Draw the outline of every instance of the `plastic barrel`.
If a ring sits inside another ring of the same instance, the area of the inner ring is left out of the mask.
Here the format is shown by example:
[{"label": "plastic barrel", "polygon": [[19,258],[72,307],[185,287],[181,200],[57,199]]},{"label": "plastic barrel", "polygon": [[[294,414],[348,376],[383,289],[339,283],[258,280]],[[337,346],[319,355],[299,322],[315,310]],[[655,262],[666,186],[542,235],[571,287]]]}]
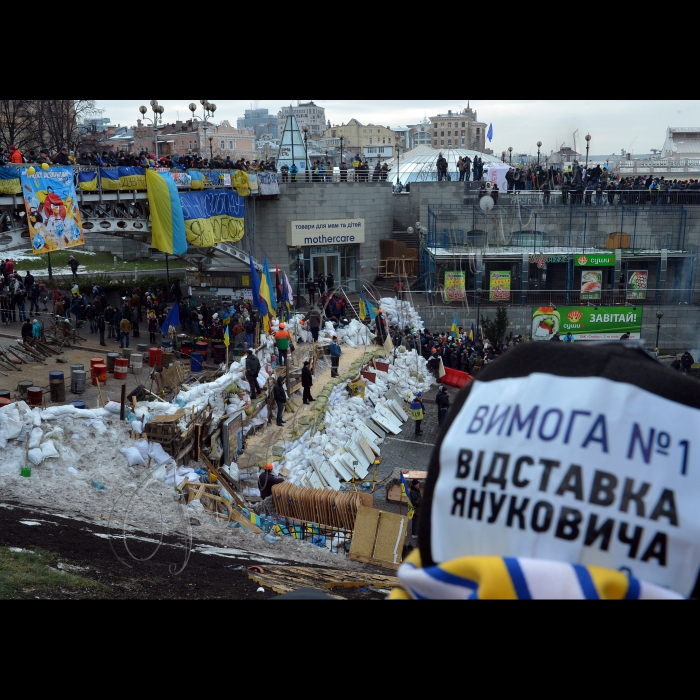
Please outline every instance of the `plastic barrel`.
[{"label": "plastic barrel", "polygon": [[4,397],[0,397],[0,407],[6,406],[11,404],[11,400],[8,398]]},{"label": "plastic barrel", "polygon": [[0,390],[0,398],[5,398],[10,399],[11,397],[11,391],[9,390]]},{"label": "plastic barrel", "polygon": [[137,347],[137,351],[143,355],[147,354],[149,349],[149,345],[147,344],[138,344]]},{"label": "plastic barrel", "polygon": [[17,388],[19,393],[20,399],[26,401],[27,397],[27,389],[35,384],[31,381],[20,381]]},{"label": "plastic barrel", "polygon": [[149,350],[149,367],[161,366],[163,353],[161,348],[151,347]]},{"label": "plastic barrel", "polygon": [[49,377],[50,381],[64,381],[64,373],[62,372],[55,371],[49,373]]},{"label": "plastic barrel", "polygon": [[196,352],[191,354],[191,372],[202,372],[202,357],[201,353]]},{"label": "plastic barrel", "polygon": [[172,341],[169,339],[162,339],[161,344],[161,346],[164,352],[168,350],[172,349]]},{"label": "plastic barrel", "polygon": [[70,405],[76,408],[81,410],[85,410],[86,406],[85,402],[77,401],[73,401]]},{"label": "plastic barrel", "polygon": [[123,348],[122,351],[122,357],[128,359],[126,360],[130,359],[130,358],[132,354],[132,350],[129,348]]},{"label": "plastic barrel", "polygon": [[143,368],[143,355],[139,353],[133,353],[130,359],[130,366],[134,372],[139,371]]},{"label": "plastic barrel", "polygon": [[104,361],[103,358],[94,358],[94,357],[90,359],[90,366],[91,368],[99,364],[103,364]]},{"label": "plastic barrel", "polygon": [[34,386],[28,388],[27,393],[27,402],[30,407],[41,407],[43,403],[43,390],[39,387]]},{"label": "plastic barrel", "polygon": [[73,374],[71,381],[71,393],[76,394],[81,394],[85,392],[87,373],[83,370],[76,370]]},{"label": "plastic barrel", "polygon": [[106,357],[106,366],[108,372],[113,373],[114,371],[116,359],[120,358],[118,353],[109,353]]},{"label": "plastic barrel", "polygon": [[200,353],[204,361],[206,361],[208,354],[208,343],[205,341],[198,341],[195,346],[195,352]]},{"label": "plastic barrel", "polygon": [[114,378],[118,380],[126,380],[128,371],[129,362],[128,358],[118,358],[115,363]]}]

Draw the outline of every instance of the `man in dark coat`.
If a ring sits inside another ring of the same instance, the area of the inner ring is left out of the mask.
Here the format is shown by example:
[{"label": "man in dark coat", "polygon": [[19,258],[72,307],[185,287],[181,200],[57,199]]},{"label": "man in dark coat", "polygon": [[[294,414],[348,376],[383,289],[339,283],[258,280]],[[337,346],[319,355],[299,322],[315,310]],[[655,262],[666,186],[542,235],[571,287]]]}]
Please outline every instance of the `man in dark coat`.
[{"label": "man in dark coat", "polygon": [[440,386],[435,401],[438,408],[438,426],[442,425],[447,414],[450,406],[449,396],[444,386]]},{"label": "man in dark coat", "polygon": [[693,357],[687,350],[681,357],[680,361],[682,370],[685,373],[690,373],[691,368],[695,361]]},{"label": "man in dark coat", "polygon": [[311,388],[313,385],[313,380],[311,372],[309,368],[309,361],[305,361],[301,374],[301,378],[303,390],[303,403],[307,404],[316,400],[311,397]]},{"label": "man in dark coat", "polygon": [[257,380],[261,367],[258,359],[254,354],[252,348],[247,350],[248,355],[245,362],[246,368],[245,372],[247,381],[249,382],[251,390],[251,400],[255,400],[257,398],[259,391]]}]

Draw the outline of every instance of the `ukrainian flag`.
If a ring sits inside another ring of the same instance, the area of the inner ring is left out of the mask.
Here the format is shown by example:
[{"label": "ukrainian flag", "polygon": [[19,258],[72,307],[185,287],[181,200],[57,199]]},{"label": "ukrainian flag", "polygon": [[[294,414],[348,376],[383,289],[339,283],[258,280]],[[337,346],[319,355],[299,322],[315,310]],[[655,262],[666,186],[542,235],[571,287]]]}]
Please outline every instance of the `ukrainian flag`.
[{"label": "ukrainian flag", "polygon": [[253,305],[259,312],[263,318],[268,316],[268,309],[267,304],[262,297],[261,290],[261,282],[257,272],[254,266],[252,256],[249,260],[250,264],[250,276],[253,300]]},{"label": "ukrainian flag", "polygon": [[475,330],[474,323],[472,323],[471,326],[469,334],[469,339],[470,341],[474,341],[475,335]]},{"label": "ukrainian flag", "polygon": [[358,303],[359,311],[359,316],[361,321],[364,321],[367,315],[366,303],[364,299],[363,293],[361,290],[360,294],[360,298]]},{"label": "ukrainian flag", "polygon": [[265,255],[263,270],[263,274],[261,278],[260,293],[262,297],[265,301],[271,315],[276,317],[277,306],[275,296],[272,292],[274,288],[271,281],[267,257]]},{"label": "ukrainian flag", "polygon": [[250,195],[249,180],[247,172],[241,170],[233,171],[233,175],[232,179],[233,185],[240,197],[245,197]]},{"label": "ukrainian flag", "polygon": [[373,321],[377,317],[379,309],[368,300],[364,300],[370,320]]},{"label": "ukrainian flag", "polygon": [[411,501],[409,489],[406,483],[404,474],[401,471],[400,475],[401,495],[406,498],[408,505],[408,519],[410,520],[414,517],[415,513],[415,509]]},{"label": "ukrainian flag", "polygon": [[0,167],[0,194],[21,194],[22,190],[19,177],[19,169],[12,167]]},{"label": "ukrainian flag", "polygon": [[98,182],[97,171],[80,171],[78,174],[78,182],[81,190],[86,191],[96,191]]},{"label": "ukrainian flag", "polygon": [[147,189],[146,176],[145,177],[146,169],[138,167],[133,167],[119,167],[119,187],[123,190],[143,190]]},{"label": "ukrainian flag", "polygon": [[456,339],[459,333],[459,330],[457,322],[457,318],[456,315],[453,319],[453,323],[451,328],[452,336]]},{"label": "ukrainian flag", "polygon": [[188,170],[187,173],[190,176],[191,180],[190,186],[192,191],[199,190],[204,190],[204,179],[202,173],[197,171],[192,170]]},{"label": "ukrainian flag", "polygon": [[120,185],[119,168],[110,169],[106,168],[100,168],[100,174],[102,189],[111,191],[120,189]]},{"label": "ukrainian flag", "polygon": [[227,348],[230,344],[229,328],[227,327],[225,330],[224,339],[224,343]]},{"label": "ukrainian flag", "polygon": [[144,177],[148,187],[148,195],[152,224],[152,247],[169,254],[182,255],[188,251],[184,219],[181,203],[175,184],[171,177],[166,178],[156,171],[146,170]]}]

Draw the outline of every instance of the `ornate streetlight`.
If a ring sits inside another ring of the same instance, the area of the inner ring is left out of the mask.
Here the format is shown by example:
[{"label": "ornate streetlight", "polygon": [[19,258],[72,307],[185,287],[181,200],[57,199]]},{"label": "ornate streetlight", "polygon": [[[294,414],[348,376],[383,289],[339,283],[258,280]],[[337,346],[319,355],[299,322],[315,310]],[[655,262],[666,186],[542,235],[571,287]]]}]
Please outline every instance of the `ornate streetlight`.
[{"label": "ornate streetlight", "polygon": [[[197,109],[196,103],[190,103],[189,108],[192,113],[192,120],[197,120],[202,122],[202,127],[204,131],[204,135],[205,143],[208,138],[208,130],[212,125],[208,119],[213,118],[214,114],[217,110],[217,105],[206,100],[200,100],[200,104],[202,105],[204,118],[200,118],[194,115]],[[210,148],[212,151],[212,158],[213,156],[213,136],[210,140]]]},{"label": "ornate streetlight", "polygon": [[157,100],[151,100],[150,103],[153,113],[153,120],[145,116],[148,110],[147,107],[143,105],[139,107],[139,111],[144,119],[153,123],[155,144],[155,157],[157,162],[159,158],[158,139],[158,127],[162,122],[162,116],[164,112],[164,107],[160,105]]},{"label": "ornate streetlight", "polygon": [[586,148],[586,169],[588,169],[589,152],[589,148],[591,139],[592,138],[590,134],[588,134],[584,137],[587,143]]},{"label": "ornate streetlight", "polygon": [[539,166],[540,162],[540,149],[542,145],[542,142],[540,141],[537,142],[538,152],[538,156],[537,163]]},{"label": "ornate streetlight", "polygon": [[509,163],[511,167],[512,165],[512,154],[513,148],[511,145],[508,149],[509,153]]},{"label": "ornate streetlight", "polygon": [[662,311],[658,311],[656,314],[658,320],[657,323],[656,349],[657,355],[659,351],[659,343],[661,323],[661,319],[663,318],[664,314]]}]

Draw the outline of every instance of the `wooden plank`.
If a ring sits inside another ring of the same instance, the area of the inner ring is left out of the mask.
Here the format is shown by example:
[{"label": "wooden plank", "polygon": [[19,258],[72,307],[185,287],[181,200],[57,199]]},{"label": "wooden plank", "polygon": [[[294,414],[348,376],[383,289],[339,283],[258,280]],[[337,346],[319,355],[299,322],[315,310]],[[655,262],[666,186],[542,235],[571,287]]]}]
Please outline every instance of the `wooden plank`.
[{"label": "wooden plank", "polygon": [[354,531],[351,543],[350,555],[360,556],[369,558],[373,556],[380,516],[380,511],[363,507],[359,507],[355,521]]},{"label": "wooden plank", "polygon": [[164,424],[173,423],[178,422],[181,418],[185,417],[185,413],[184,409],[182,409],[171,415],[154,416],[149,422],[149,425]]},{"label": "wooden plank", "polygon": [[256,534],[263,534],[263,530],[253,523],[242,514],[238,512],[235,508],[231,507],[229,510],[230,515],[230,519],[238,523],[252,532]]},{"label": "wooden plank", "polygon": [[381,568],[384,568],[392,570],[398,570],[400,564],[391,564],[391,563],[360,555],[354,554],[351,551],[348,555],[348,558],[352,560],[377,566]]}]

